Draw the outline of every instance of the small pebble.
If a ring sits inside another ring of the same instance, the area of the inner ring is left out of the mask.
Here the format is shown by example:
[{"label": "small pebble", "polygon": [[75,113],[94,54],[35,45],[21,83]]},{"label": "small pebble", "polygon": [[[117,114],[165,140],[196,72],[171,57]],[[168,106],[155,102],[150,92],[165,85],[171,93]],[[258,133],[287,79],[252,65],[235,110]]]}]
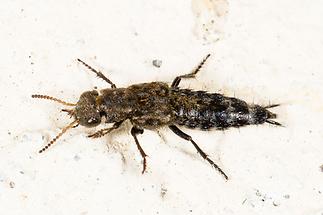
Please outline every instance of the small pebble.
[{"label": "small pebble", "polygon": [[285,199],[289,199],[291,197],[289,196],[291,195],[287,194],[283,196]]},{"label": "small pebble", "polygon": [[152,63],[155,67],[160,68],[162,64],[162,61],[157,59],[156,59],[152,61]]},{"label": "small pebble", "polygon": [[278,206],[280,205],[280,202],[278,201],[273,201],[273,205],[277,207]]},{"label": "small pebble", "polygon": [[162,187],[161,190],[160,194],[162,198],[164,198],[167,192],[167,189]]},{"label": "small pebble", "polygon": [[77,155],[75,155],[73,159],[76,161],[79,161],[80,159],[81,158]]},{"label": "small pebble", "polygon": [[14,188],[15,187],[15,183],[12,181],[10,181],[9,184],[10,188]]}]

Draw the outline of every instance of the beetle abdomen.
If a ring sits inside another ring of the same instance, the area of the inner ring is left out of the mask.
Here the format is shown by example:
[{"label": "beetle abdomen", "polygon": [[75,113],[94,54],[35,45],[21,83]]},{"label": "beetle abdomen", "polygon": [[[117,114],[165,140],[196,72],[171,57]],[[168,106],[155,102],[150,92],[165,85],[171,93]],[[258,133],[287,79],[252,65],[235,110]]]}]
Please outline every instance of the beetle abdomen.
[{"label": "beetle abdomen", "polygon": [[175,121],[177,124],[192,128],[208,129],[212,128],[223,129],[230,127],[237,127],[250,124],[260,124],[259,120],[254,118],[253,107],[249,106],[246,102],[235,98],[228,97],[215,93],[208,93],[204,91],[194,91],[187,89],[173,89],[173,98],[172,105],[174,109],[176,118]]}]

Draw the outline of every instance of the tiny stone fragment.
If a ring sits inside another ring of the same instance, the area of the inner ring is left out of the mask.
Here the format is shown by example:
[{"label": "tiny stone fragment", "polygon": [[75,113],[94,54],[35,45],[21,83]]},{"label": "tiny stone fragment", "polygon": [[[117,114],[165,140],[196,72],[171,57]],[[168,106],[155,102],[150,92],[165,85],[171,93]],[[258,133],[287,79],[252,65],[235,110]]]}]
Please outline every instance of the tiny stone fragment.
[{"label": "tiny stone fragment", "polygon": [[10,188],[14,188],[15,187],[15,183],[12,181],[10,181],[9,184]]},{"label": "tiny stone fragment", "polygon": [[291,197],[289,196],[291,195],[288,194],[284,195],[285,200],[286,199],[289,199]]},{"label": "tiny stone fragment", "polygon": [[76,155],[75,155],[73,159],[76,161],[79,161],[80,160],[80,156]]},{"label": "tiny stone fragment", "polygon": [[273,201],[273,205],[276,207],[280,205],[280,202],[278,201]]},{"label": "tiny stone fragment", "polygon": [[163,187],[162,186],[160,194],[162,198],[164,198],[167,192],[167,189]]},{"label": "tiny stone fragment", "polygon": [[156,59],[152,61],[152,63],[155,67],[160,68],[162,64],[162,61],[157,59]]}]

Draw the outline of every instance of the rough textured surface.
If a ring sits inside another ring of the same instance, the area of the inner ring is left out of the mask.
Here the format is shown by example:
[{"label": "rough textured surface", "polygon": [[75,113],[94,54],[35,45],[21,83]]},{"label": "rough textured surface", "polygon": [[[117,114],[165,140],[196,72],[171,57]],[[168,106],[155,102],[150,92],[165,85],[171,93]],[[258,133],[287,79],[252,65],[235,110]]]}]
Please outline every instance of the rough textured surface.
[{"label": "rough textured surface", "polygon": [[[40,1],[28,0],[24,1],[3,1],[0,10],[1,59],[0,66],[0,214],[77,214],[81,215],[100,214],[209,214],[228,215],[235,214],[258,215],[321,215],[323,211],[323,174],[320,168],[323,163],[322,131],[323,125],[323,72],[323,43],[322,0],[228,1],[227,12],[219,26],[216,22],[219,7],[213,4],[220,1],[194,0],[166,0],[162,1],[140,0],[105,1],[95,0],[56,0]],[[93,140],[86,137],[97,129],[78,127],[65,134],[58,143],[43,154],[38,154],[38,150],[71,121],[64,113],[60,113],[61,104],[31,99],[30,94],[45,93],[75,104],[83,91],[107,88],[107,84],[94,76],[75,59],[79,58],[105,73],[118,87],[126,87],[134,83],[165,81],[169,83],[178,75],[190,72],[208,52],[213,55],[195,79],[182,81],[181,86],[195,90],[204,90],[242,99],[251,104],[282,103],[275,111],[285,127],[280,129],[270,125],[250,126],[219,131],[204,131],[185,129],[212,159],[224,168],[230,179],[228,183],[197,155],[193,146],[170,132],[162,129],[157,133],[148,130],[138,138],[147,154],[147,174],[141,175],[141,158],[129,133],[130,125],[126,123],[119,130],[104,138]],[[155,58],[163,61],[161,68],[155,68],[151,62]]]}]

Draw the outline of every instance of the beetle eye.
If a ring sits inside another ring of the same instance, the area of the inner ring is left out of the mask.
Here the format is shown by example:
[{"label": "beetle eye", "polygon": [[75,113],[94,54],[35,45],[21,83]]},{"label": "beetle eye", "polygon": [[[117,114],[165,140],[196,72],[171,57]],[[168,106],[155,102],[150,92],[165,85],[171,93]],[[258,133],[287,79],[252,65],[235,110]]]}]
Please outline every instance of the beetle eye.
[{"label": "beetle eye", "polygon": [[99,123],[100,125],[101,119],[100,115],[96,116],[94,116],[89,118],[88,120],[87,118],[86,125],[86,126],[91,127],[97,126]]},{"label": "beetle eye", "polygon": [[98,121],[99,120],[93,117],[91,118],[87,121],[89,124],[97,123]]}]

